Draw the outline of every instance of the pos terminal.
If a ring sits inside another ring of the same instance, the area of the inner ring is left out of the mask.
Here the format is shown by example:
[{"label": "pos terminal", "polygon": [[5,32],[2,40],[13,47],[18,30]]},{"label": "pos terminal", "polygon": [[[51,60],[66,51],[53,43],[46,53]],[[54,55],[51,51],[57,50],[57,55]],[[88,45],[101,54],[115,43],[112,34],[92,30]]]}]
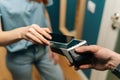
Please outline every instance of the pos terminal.
[{"label": "pos terminal", "polygon": [[87,52],[83,54],[75,54],[77,53],[73,50],[78,47],[87,45],[87,41],[86,40],[82,40],[74,39],[73,37],[69,36],[67,36],[59,34],[51,33],[50,35],[52,36],[52,40],[50,40],[50,44],[51,42],[50,47],[53,52],[54,52],[64,56],[70,61],[70,63],[76,67],[79,67],[80,65],[89,63],[90,59],[90,57],[91,59],[93,55],[89,52]]}]

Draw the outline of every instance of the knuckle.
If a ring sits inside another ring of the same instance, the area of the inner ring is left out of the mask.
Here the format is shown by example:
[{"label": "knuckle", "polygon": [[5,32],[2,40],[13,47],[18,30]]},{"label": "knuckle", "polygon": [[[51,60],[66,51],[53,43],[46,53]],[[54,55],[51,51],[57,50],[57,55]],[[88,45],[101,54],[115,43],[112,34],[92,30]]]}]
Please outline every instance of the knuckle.
[{"label": "knuckle", "polygon": [[26,36],[29,36],[30,34],[31,33],[26,33]]},{"label": "knuckle", "polygon": [[32,28],[29,28],[27,32],[27,34],[30,33],[32,33],[33,29],[32,31]]},{"label": "knuckle", "polygon": [[32,31],[33,29],[31,26],[28,30],[28,31]]},{"label": "knuckle", "polygon": [[39,27],[40,27],[40,26],[36,24],[34,24],[30,25],[34,28]]}]

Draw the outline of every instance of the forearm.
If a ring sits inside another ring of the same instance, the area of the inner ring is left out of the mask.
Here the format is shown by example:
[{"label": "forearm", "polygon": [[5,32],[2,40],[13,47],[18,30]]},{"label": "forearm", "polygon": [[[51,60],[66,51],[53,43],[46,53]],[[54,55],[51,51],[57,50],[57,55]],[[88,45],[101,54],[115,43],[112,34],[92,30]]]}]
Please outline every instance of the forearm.
[{"label": "forearm", "polygon": [[19,29],[15,29],[10,31],[0,31],[0,46],[5,46],[13,43],[18,41],[22,39],[20,35],[22,31],[22,28],[17,28]]},{"label": "forearm", "polygon": [[106,63],[105,68],[108,69],[112,70],[116,68],[120,63],[120,54],[106,48],[100,48],[102,49],[98,51],[102,53],[98,53],[101,54],[103,53],[103,56],[101,57],[104,61],[105,60]]}]

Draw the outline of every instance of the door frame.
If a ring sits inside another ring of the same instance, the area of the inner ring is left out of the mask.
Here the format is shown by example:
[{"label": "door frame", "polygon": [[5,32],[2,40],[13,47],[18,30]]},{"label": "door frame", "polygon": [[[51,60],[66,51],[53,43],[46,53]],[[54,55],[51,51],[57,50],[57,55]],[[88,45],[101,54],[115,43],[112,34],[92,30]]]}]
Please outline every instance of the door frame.
[{"label": "door frame", "polygon": [[66,13],[67,9],[66,11],[67,7],[67,0],[60,0],[60,13],[59,28],[60,32],[65,35],[73,36],[77,39],[80,39],[82,35],[82,31],[83,25],[84,17],[86,6],[86,0],[77,0],[76,8],[75,17],[75,23],[74,21],[75,26],[73,31],[69,31],[66,26],[66,15],[67,11]]}]

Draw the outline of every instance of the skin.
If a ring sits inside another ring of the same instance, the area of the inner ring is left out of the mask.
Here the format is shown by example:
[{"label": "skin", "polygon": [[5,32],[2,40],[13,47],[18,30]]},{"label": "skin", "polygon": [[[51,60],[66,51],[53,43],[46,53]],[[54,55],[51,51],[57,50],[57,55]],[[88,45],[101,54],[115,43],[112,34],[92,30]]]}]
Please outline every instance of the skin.
[{"label": "skin", "polygon": [[[48,40],[48,39],[52,39],[52,37],[48,34],[52,32],[52,30],[50,26],[50,21],[49,16],[47,10],[45,10],[45,15],[49,22],[49,28],[42,28],[38,25],[37,24],[33,24],[28,26],[24,26],[20,28],[15,29],[8,31],[2,31],[2,24],[0,20],[0,46],[6,46],[16,42],[24,39],[25,40],[31,41],[32,43],[36,44],[40,45],[38,44],[42,45],[40,44],[44,45],[48,45],[49,47],[50,43]],[[49,49],[50,53],[50,58],[53,58],[54,59],[54,63],[57,64],[59,59],[58,55],[54,53]]]},{"label": "skin", "polygon": [[103,47],[95,45],[91,45],[89,46],[84,46],[76,48],[75,50],[77,54],[83,54],[83,52],[90,51],[94,56],[92,59],[92,63],[88,64],[85,64],[78,67],[81,69],[87,69],[92,68],[98,70],[112,70],[116,68],[119,63],[120,65],[120,54],[117,53],[113,51]]}]

